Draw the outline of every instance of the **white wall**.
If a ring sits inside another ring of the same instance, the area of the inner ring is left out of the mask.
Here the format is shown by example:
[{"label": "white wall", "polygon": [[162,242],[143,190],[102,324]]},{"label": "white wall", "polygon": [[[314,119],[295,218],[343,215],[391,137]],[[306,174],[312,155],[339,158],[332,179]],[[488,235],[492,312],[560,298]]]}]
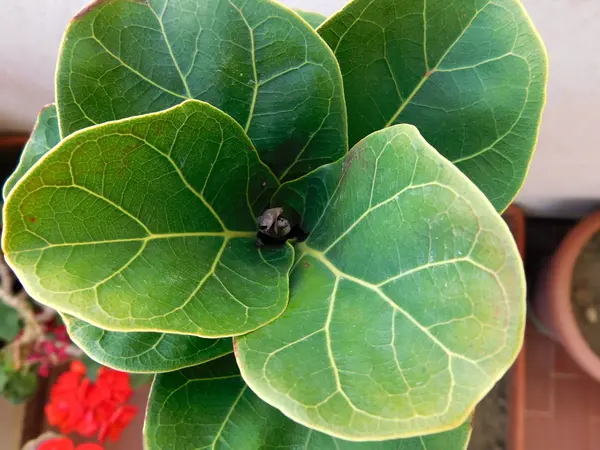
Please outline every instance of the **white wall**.
[{"label": "white wall", "polygon": [[536,154],[533,161],[528,179],[518,200],[531,212],[542,215],[553,215],[578,216],[600,206],[600,89],[600,52],[598,48],[600,41],[600,0],[523,0],[547,45],[550,61],[550,67],[547,104]]},{"label": "white wall", "polygon": [[[598,107],[600,103],[600,26],[600,0],[523,0],[546,42],[550,56],[550,77],[548,102],[537,152],[527,182],[518,200],[532,213],[540,215],[579,215],[600,204],[600,157]],[[0,130],[29,130],[41,106],[53,100],[53,81],[56,56],[62,32],[70,17],[85,4],[87,0],[0,0],[2,11],[0,15]],[[345,4],[347,0],[283,0],[289,6],[331,14]]]}]

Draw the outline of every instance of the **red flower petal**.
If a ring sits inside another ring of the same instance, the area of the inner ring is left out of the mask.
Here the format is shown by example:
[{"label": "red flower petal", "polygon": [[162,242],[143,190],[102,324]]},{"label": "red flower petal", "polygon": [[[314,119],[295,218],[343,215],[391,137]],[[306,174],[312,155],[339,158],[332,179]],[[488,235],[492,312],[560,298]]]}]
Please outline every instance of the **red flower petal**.
[{"label": "red flower petal", "polygon": [[58,428],[64,435],[74,431],[83,436],[90,437],[98,432],[98,438],[102,443],[106,438],[114,441],[118,440],[123,430],[131,421],[137,412],[137,408],[125,404],[133,393],[130,383],[129,374],[102,367],[99,371],[98,378],[96,383],[85,377],[86,367],[79,361],[74,361],[71,365],[71,370],[61,375],[51,390],[50,401],[45,410],[49,423]]},{"label": "red flower petal", "polygon": [[98,431],[99,425],[96,421],[94,416],[93,411],[89,410],[90,411],[86,411],[84,416],[77,424],[75,431],[81,435],[85,437],[90,437],[94,435]]},{"label": "red flower petal", "polygon": [[126,403],[134,392],[131,387],[128,373],[118,371],[104,367],[102,367],[98,373],[98,378],[96,383],[99,389],[103,389],[110,392],[113,399],[120,403]]},{"label": "red flower petal", "polygon": [[84,443],[86,444],[81,444],[75,449],[78,450],[103,450],[105,449],[101,446],[97,444],[93,443]]},{"label": "red flower petal", "polygon": [[82,376],[86,374],[87,370],[86,366],[80,361],[79,360],[75,360],[71,363],[70,370],[72,373],[76,373],[82,375]]},{"label": "red flower petal", "polygon": [[104,442],[107,438],[114,442],[118,441],[122,432],[135,416],[137,412],[137,408],[131,405],[121,405],[115,412],[109,421],[101,426],[98,437],[100,442]]},{"label": "red flower petal", "polygon": [[46,362],[42,362],[44,363],[41,363],[38,369],[38,375],[44,378],[47,378],[49,375],[50,371],[49,364]]}]

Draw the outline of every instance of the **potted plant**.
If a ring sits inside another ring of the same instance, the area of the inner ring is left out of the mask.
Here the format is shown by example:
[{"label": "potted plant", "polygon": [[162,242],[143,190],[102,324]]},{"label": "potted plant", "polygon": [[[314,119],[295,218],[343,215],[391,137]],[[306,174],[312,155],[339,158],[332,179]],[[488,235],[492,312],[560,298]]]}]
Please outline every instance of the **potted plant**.
[{"label": "potted plant", "polygon": [[315,30],[293,10],[269,0],[187,0],[180,2],[109,0],[92,3],[72,20],[63,38],[56,77],[56,128],[44,132],[61,140],[41,158],[22,165],[19,181],[5,189],[3,247],[8,261],[31,296],[61,312],[73,341],[95,360],[120,370],[156,374],[146,415],[145,440],[147,449],[236,448],[390,448],[405,444],[447,449],[466,448],[473,408],[512,364],[522,344],[525,319],[525,288],[522,263],[510,231],[499,214],[510,204],[523,183],[535,145],[545,95],[547,62],[543,44],[518,0],[414,4],[399,0],[354,0]]},{"label": "potted plant", "polygon": [[600,213],[596,212],[583,220],[572,229],[564,239],[541,276],[540,287],[536,293],[535,310],[543,328],[549,335],[561,343],[577,364],[592,377],[600,381],[600,327],[598,315],[600,311],[600,284],[598,284],[598,270],[600,258],[599,236],[600,226]]}]

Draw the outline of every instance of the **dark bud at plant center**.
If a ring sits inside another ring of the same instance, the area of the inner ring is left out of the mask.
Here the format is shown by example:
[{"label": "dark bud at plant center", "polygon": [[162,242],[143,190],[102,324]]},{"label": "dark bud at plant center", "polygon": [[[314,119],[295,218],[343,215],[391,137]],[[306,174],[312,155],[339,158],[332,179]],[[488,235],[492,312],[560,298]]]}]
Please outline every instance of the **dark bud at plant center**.
[{"label": "dark bud at plant center", "polygon": [[277,207],[268,209],[257,219],[258,230],[256,243],[257,247],[267,247],[278,248],[284,245],[287,240],[296,238],[301,241],[307,238],[307,234],[300,230],[299,225],[293,226],[287,218],[283,217],[283,208]]}]

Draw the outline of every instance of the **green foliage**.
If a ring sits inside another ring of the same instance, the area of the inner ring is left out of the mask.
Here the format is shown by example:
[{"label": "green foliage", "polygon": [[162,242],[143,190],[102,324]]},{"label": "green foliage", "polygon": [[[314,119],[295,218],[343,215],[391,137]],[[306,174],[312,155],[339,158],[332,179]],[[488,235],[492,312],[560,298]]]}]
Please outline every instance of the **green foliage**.
[{"label": "green foliage", "polygon": [[231,339],[203,339],[195,336],[145,332],[141,333],[129,333],[108,331],[94,326],[75,317],[64,315],[64,319],[71,339],[90,356],[103,365],[131,373],[155,373],[171,371],[204,363],[233,352]]},{"label": "green foliage", "polygon": [[15,339],[21,330],[21,321],[18,312],[13,308],[3,303],[0,298],[0,341],[4,341],[5,343],[9,343]]},{"label": "green foliage", "polygon": [[168,110],[86,129],[65,139],[21,180],[6,204],[5,215],[11,226],[4,242],[6,258],[31,295],[46,302],[49,306],[114,331],[149,331],[193,334],[206,337],[230,336],[252,331],[277,317],[285,308],[288,295],[288,275],[294,251],[290,245],[274,251],[256,251],[254,240],[256,233],[255,217],[262,211],[277,184],[275,177],[261,161],[241,127],[228,116],[208,104],[192,100]]},{"label": "green foliage", "polygon": [[233,357],[225,357],[206,364],[185,370],[158,375],[153,385],[144,435],[147,448],[162,450],[174,448],[181,449],[211,448],[216,450],[235,449],[255,449],[264,448],[284,450],[465,450],[470,433],[470,422],[466,423],[449,432],[420,437],[382,442],[369,442],[361,443],[344,441],[305,427],[293,421],[263,401],[249,389],[240,375]]},{"label": "green foliage", "polygon": [[348,113],[350,144],[354,144],[372,132],[396,123],[409,123],[416,126],[428,142],[472,179],[499,211],[503,211],[521,189],[534,149],[541,112],[545,101],[547,61],[543,45],[522,8],[520,0],[376,0],[355,0],[319,28],[319,32],[334,51],[342,70]]},{"label": "green foliage", "polygon": [[57,102],[62,137],[91,125],[161,110],[191,99],[203,100],[226,112],[239,122],[255,145],[262,160],[282,179],[290,179],[337,159],[347,151],[347,129],[341,77],[336,60],[329,48],[307,24],[286,8],[270,0],[181,0],[176,2],[164,0],[102,1],[75,17],[67,30],[59,61],[57,76]]},{"label": "green foliage", "polygon": [[25,402],[30,399],[32,395],[36,392],[37,386],[37,374],[33,367],[27,367],[16,369],[9,361],[3,360],[0,356],[0,396],[12,403],[17,405]]},{"label": "green foliage", "polygon": [[[73,340],[95,361],[136,375],[143,384],[155,372],[144,436],[148,449],[261,448],[373,450],[465,450],[474,407],[511,365],[521,346],[525,315],[525,287],[522,264],[508,229],[499,215],[520,189],[532,156],[545,97],[546,56],[540,39],[518,0],[354,0],[328,20],[314,13],[294,12],[270,0],[98,0],[76,16],[67,29],[58,62],[56,104],[43,110],[17,170],[5,186],[3,248],[7,261],[33,298],[60,311]],[[268,207],[281,208],[294,229],[287,242],[256,248],[257,219]],[[0,385],[14,393],[28,390],[25,373],[18,382],[0,372]]]},{"label": "green foliage", "polygon": [[388,439],[449,429],[461,423],[515,359],[523,335],[525,286],[519,254],[507,227],[484,196],[465,176],[424,141],[416,129],[409,125],[399,125],[374,133],[359,143],[344,159],[282,186],[273,202],[299,212],[310,238],[296,246],[296,266],[290,277],[291,303],[279,320],[236,340],[240,371],[253,392],[302,424],[351,440]]},{"label": "green foliage", "polygon": [[47,105],[40,113],[29,140],[23,150],[19,164],[17,168],[9,178],[4,185],[3,192],[4,199],[6,199],[16,184],[30,168],[61,140],[58,129],[57,113],[54,105]]}]

